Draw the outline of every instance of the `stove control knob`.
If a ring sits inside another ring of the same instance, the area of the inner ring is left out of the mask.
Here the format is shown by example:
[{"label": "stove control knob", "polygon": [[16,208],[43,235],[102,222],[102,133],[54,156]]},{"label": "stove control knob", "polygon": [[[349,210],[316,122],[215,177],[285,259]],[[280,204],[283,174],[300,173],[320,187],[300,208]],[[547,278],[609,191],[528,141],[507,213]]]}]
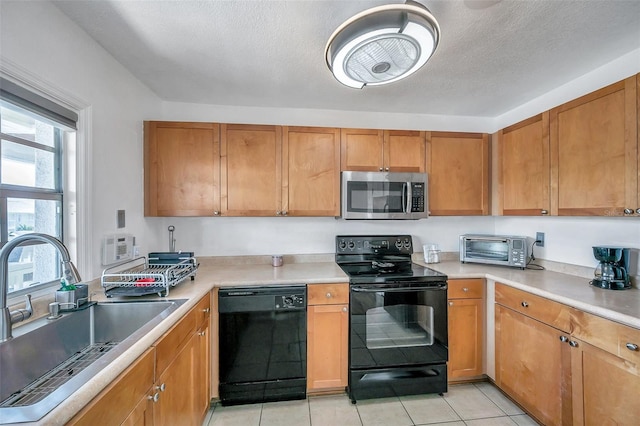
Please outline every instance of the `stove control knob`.
[{"label": "stove control knob", "polygon": [[341,250],[345,250],[347,246],[347,245],[346,241],[342,240],[341,239],[338,245],[340,251]]},{"label": "stove control knob", "polygon": [[402,249],[402,247],[403,245],[401,240],[400,239],[396,240],[395,245],[395,246],[398,250]]},{"label": "stove control knob", "polygon": [[293,297],[289,296],[285,296],[283,299],[283,302],[284,306],[291,307],[293,306],[294,300],[293,302]]},{"label": "stove control knob", "polygon": [[411,248],[411,241],[408,239],[407,238],[404,242],[403,246],[407,249]]},{"label": "stove control knob", "polygon": [[352,250],[355,248],[355,243],[353,241],[349,241],[348,243],[348,247],[351,251]]}]

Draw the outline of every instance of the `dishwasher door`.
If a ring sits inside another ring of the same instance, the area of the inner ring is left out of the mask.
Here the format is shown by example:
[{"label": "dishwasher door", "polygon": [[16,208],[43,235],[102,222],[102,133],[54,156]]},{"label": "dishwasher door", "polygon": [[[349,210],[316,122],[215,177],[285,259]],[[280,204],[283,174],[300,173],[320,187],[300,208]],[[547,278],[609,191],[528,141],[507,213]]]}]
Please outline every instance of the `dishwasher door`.
[{"label": "dishwasher door", "polygon": [[220,379],[219,390],[222,405],[229,405],[298,399],[305,399],[306,392],[306,285],[289,286],[229,288],[219,290],[219,332],[220,356],[219,371]]}]

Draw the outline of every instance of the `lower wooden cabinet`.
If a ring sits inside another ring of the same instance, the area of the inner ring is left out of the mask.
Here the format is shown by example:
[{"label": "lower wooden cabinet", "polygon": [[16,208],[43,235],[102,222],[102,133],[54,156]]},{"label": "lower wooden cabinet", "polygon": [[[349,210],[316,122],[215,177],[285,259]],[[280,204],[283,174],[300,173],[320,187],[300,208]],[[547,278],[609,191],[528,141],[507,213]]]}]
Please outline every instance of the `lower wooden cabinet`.
[{"label": "lower wooden cabinet", "polygon": [[496,384],[541,423],[547,425],[568,425],[572,424],[571,366],[569,338],[571,308],[567,306],[500,283],[496,283],[495,292],[495,350]]},{"label": "lower wooden cabinet", "polygon": [[453,279],[448,281],[448,320],[449,334],[448,338],[449,360],[447,364],[449,381],[464,380],[483,375],[483,363],[484,295],[484,279]]},{"label": "lower wooden cabinet", "polygon": [[640,405],[638,399],[640,392],[640,330],[636,329],[583,312],[576,312],[573,318],[573,328],[570,342],[571,350],[571,359],[573,402],[573,422],[577,425],[627,425],[638,424],[640,417]]},{"label": "lower wooden cabinet", "polygon": [[202,423],[209,408],[210,398],[210,380],[211,350],[209,338],[211,296],[208,294],[166,333],[131,366],[68,423],[72,425],[96,425],[100,424],[117,425],[198,425]]},{"label": "lower wooden cabinet", "polygon": [[348,360],[349,284],[308,284],[307,349],[307,388],[309,392],[326,391],[337,389],[344,390],[348,379]]}]

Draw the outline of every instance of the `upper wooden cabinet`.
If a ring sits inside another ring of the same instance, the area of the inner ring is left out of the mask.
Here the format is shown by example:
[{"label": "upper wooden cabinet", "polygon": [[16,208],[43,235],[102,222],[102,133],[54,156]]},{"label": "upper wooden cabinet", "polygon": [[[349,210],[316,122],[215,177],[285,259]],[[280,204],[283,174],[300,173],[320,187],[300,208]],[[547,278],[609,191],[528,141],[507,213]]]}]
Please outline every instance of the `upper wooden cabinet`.
[{"label": "upper wooden cabinet", "polygon": [[633,76],[553,109],[550,113],[551,212],[558,215],[609,216],[619,216],[635,214],[640,207],[638,188],[638,118],[637,77]]},{"label": "upper wooden cabinet", "polygon": [[498,214],[507,215],[525,215],[529,216],[548,215],[551,209],[550,202],[549,126],[549,113],[545,112],[504,129],[497,133],[498,165]]},{"label": "upper wooden cabinet", "polygon": [[283,214],[293,216],[338,216],[340,209],[340,131],[336,128],[296,127],[283,127],[283,134],[282,209]]},{"label": "upper wooden cabinet", "polygon": [[337,216],[339,212],[339,130],[331,128],[290,127],[223,124],[221,128],[221,200],[222,214],[228,216]]},{"label": "upper wooden cabinet", "polygon": [[419,131],[379,130],[369,129],[341,129],[341,170],[358,171],[425,172],[425,132]]},{"label": "upper wooden cabinet", "polygon": [[489,160],[489,139],[487,134],[469,133],[426,132],[427,148],[427,172],[429,176],[429,210],[431,215],[487,215],[489,211],[489,181],[490,177]]},{"label": "upper wooden cabinet", "polygon": [[211,216],[220,211],[219,176],[219,125],[214,123],[155,122],[147,120],[144,124],[144,172],[145,178],[144,201],[145,216]]}]

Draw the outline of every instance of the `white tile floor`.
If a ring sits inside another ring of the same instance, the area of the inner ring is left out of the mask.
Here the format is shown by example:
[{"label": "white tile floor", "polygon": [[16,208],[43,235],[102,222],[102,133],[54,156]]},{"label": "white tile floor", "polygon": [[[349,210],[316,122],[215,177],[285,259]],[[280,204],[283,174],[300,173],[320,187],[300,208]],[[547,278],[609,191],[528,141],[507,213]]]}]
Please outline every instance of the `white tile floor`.
[{"label": "white tile floor", "polygon": [[449,390],[444,396],[432,395],[408,396],[359,401],[356,405],[351,404],[346,395],[326,396],[312,396],[305,400],[223,407],[217,404],[212,408],[202,426],[401,426],[424,425],[471,426],[493,426],[538,425],[533,420],[507,398],[492,384],[488,382],[483,383],[450,385]]}]

